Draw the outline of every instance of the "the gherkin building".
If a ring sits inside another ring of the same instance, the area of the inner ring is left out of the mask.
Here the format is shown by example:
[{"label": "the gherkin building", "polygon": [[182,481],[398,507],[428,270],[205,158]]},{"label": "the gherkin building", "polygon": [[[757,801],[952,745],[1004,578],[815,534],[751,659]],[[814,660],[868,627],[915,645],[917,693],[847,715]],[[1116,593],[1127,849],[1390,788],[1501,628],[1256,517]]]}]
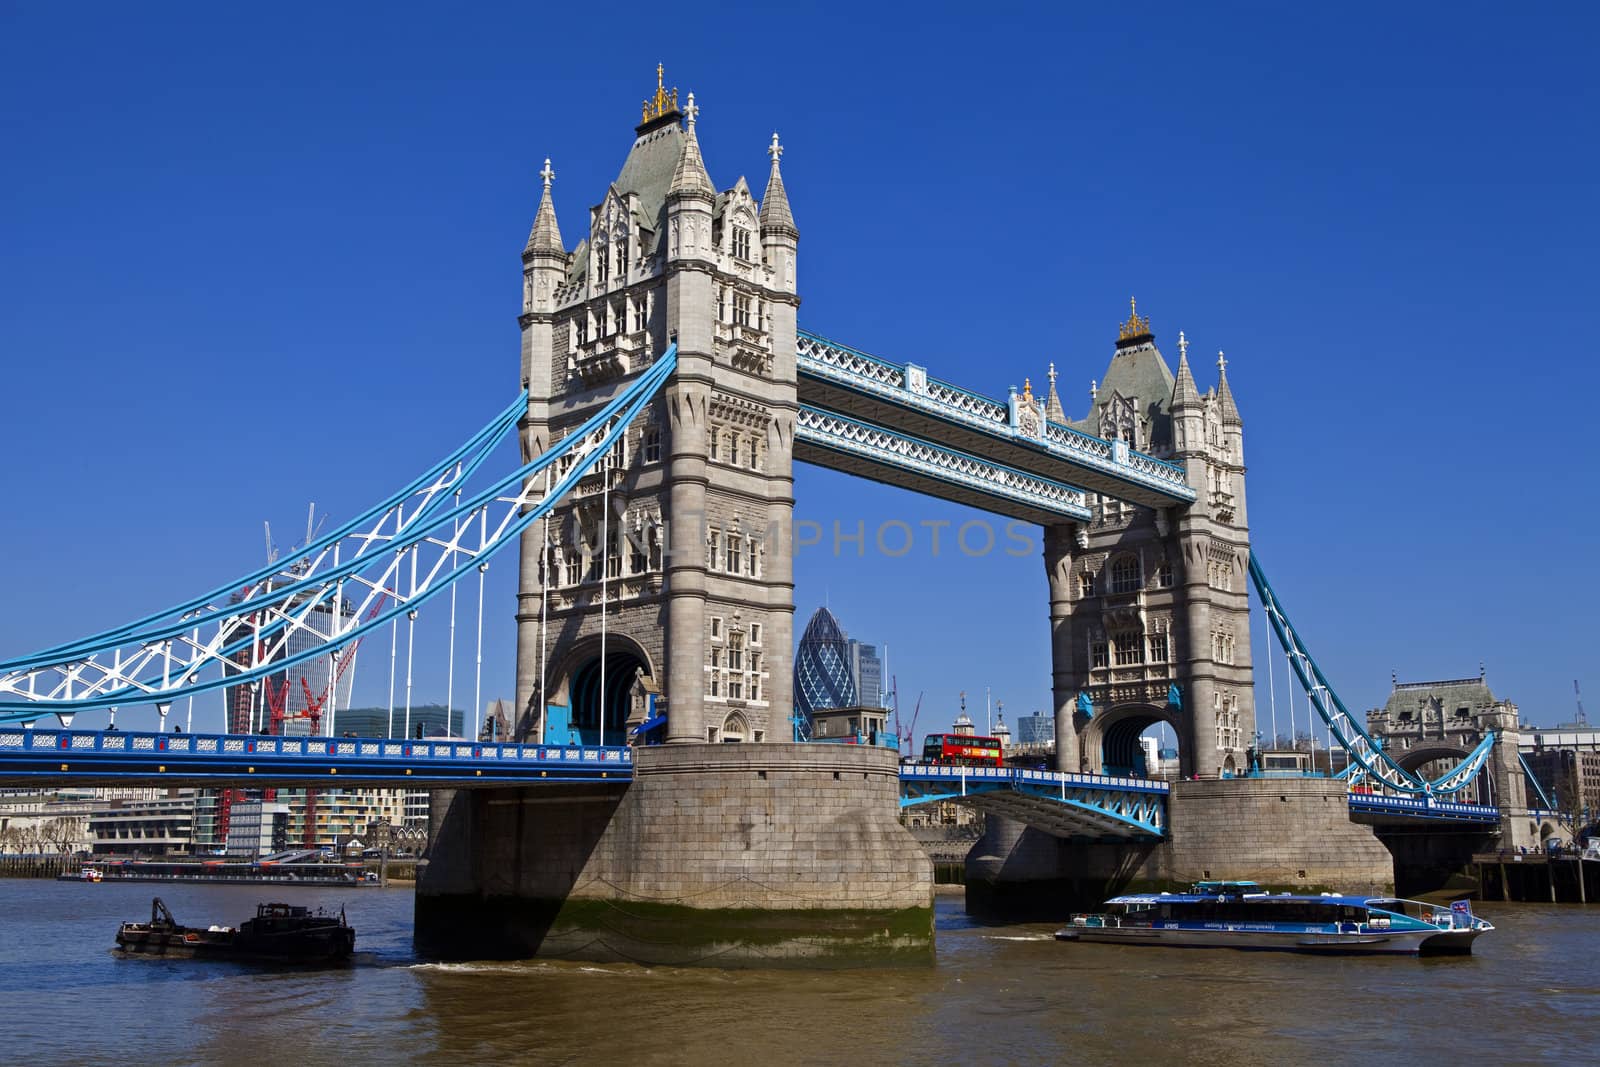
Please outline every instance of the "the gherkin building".
[{"label": "the gherkin building", "polygon": [[811,618],[800,641],[795,662],[795,700],[808,735],[813,712],[818,709],[852,707],[858,703],[849,663],[847,639],[837,620],[826,607],[821,607]]}]

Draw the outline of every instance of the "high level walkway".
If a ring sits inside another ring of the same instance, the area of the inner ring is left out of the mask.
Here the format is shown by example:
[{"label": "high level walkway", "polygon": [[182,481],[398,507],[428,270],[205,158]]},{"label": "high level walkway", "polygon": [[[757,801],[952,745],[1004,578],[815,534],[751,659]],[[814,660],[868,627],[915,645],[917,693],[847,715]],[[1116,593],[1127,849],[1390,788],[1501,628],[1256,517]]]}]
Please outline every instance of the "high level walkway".
[{"label": "high level walkway", "polygon": [[[1191,504],[1197,499],[1182,466],[1129,449],[1124,441],[1109,441],[1044,419],[1041,403],[1014,396],[1004,403],[930,376],[916,364],[896,364],[801,329],[797,339],[798,398],[803,406],[850,418],[915,442],[975,457],[1021,475],[1102,494],[1151,507]],[[920,490],[912,470],[898,477],[891,464],[874,469],[844,468],[887,483]],[[805,446],[804,438],[797,439],[796,458],[828,466],[836,464]]]}]

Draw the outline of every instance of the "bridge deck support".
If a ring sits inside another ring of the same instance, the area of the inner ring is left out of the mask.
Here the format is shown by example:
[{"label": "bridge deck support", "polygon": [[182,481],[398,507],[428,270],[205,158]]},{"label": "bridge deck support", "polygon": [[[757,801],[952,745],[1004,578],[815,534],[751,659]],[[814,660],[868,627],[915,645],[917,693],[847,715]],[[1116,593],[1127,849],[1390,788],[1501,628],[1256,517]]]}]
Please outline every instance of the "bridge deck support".
[{"label": "bridge deck support", "polygon": [[1370,827],[1351,822],[1345,784],[1335,779],[1228,779],[1174,782],[1169,800],[1168,837],[1159,843],[1121,844],[1059,839],[992,816],[985,835],[968,855],[966,875],[968,910],[979,914],[1060,919],[1070,911],[1096,908],[1106,897],[1129,891],[1180,889],[1202,879],[1250,879],[1275,889],[1393,892],[1394,861]]},{"label": "bridge deck support", "polygon": [[894,752],[854,746],[683,744],[639,749],[631,787],[577,786],[435,794],[431,860],[417,887],[415,932],[420,952],[445,959],[554,957],[676,965],[769,966],[795,962],[835,965],[932,962],[932,869],[925,853],[895,818],[898,778]]}]

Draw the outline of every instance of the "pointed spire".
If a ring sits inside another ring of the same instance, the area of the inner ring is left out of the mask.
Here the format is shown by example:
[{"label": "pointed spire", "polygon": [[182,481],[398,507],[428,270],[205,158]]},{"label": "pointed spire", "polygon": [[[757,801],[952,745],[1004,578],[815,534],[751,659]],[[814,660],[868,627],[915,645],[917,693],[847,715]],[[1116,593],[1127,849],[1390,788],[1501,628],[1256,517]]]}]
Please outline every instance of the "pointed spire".
[{"label": "pointed spire", "polygon": [[1226,377],[1226,361],[1223,352],[1219,350],[1218,355],[1219,382],[1218,387],[1218,394],[1224,424],[1243,425]]},{"label": "pointed spire", "polygon": [[694,101],[694,95],[691,91],[688,97],[685,113],[687,120],[683,145],[668,192],[668,196],[699,195],[714,201],[715,189],[704,166],[696,134],[696,119],[700,110]]},{"label": "pointed spire", "polygon": [[524,253],[541,252],[563,254],[564,249],[552,202],[551,187],[555,175],[548,157],[539,173],[543,181],[543,193]]},{"label": "pointed spire", "polygon": [[1199,393],[1191,370],[1187,360],[1187,351],[1188,343],[1182,331],[1180,331],[1179,343],[1180,355],[1180,362],[1176,377],[1170,408],[1174,412],[1199,402]]},{"label": "pointed spire", "polygon": [[1046,403],[1046,420],[1062,424],[1066,424],[1067,420],[1058,395],[1056,385],[1057,373],[1053,362],[1050,362],[1048,371],[1049,387]]},{"label": "pointed spire", "polygon": [[774,131],[768,153],[771,159],[771,168],[768,183],[763,197],[759,223],[763,232],[778,231],[793,235],[797,233],[780,170],[780,159],[784,150],[779,140],[778,132]]}]

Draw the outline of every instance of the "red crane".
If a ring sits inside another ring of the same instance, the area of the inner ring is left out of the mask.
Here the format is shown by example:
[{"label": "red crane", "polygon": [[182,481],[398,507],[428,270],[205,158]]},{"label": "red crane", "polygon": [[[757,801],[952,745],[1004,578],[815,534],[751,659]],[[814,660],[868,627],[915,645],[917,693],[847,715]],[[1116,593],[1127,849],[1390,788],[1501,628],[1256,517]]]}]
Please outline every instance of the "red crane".
[{"label": "red crane", "polygon": [[[345,672],[353,662],[362,639],[358,637],[341,656],[335,653],[336,664],[328,683],[320,694],[313,694],[305,677],[301,675],[300,682],[306,705],[306,713],[311,721],[311,731],[314,736],[319,732],[322,710]],[[306,848],[316,848],[318,791],[309,787],[306,791],[305,815],[302,844]],[[390,593],[387,589],[365,618],[370,622],[378,614]]]}]

